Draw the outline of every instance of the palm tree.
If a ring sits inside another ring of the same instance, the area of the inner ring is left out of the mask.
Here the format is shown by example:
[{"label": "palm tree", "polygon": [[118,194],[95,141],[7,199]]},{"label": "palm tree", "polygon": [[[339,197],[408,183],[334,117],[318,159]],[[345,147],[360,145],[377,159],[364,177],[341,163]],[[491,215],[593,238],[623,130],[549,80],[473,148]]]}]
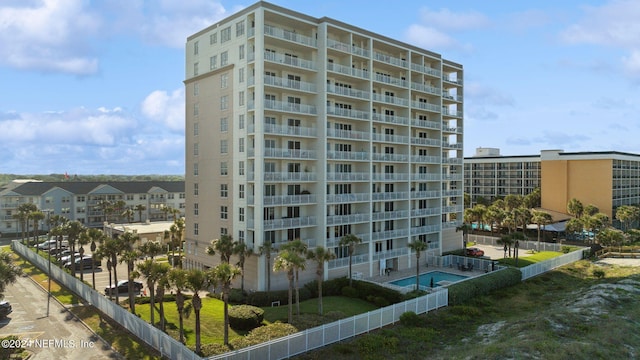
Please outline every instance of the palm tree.
[{"label": "palm tree", "polygon": [[187,271],[186,282],[185,287],[193,292],[193,296],[191,302],[185,309],[185,313],[187,318],[192,308],[195,314],[195,334],[196,338],[195,345],[195,351],[197,354],[201,354],[201,336],[200,315],[200,311],[202,307],[202,303],[199,292],[207,289],[211,284],[211,280],[207,273],[199,269],[192,269]]},{"label": "palm tree", "polygon": [[169,285],[168,274],[171,268],[168,263],[159,263],[162,265],[162,269],[158,276],[156,291],[156,299],[159,304],[160,326],[161,331],[165,331],[165,321],[164,304],[164,300],[165,290],[169,289]]},{"label": "palm tree", "polygon": [[289,250],[282,249],[279,254],[275,259],[273,269],[275,271],[281,271],[286,272],[289,283],[288,298],[288,323],[292,324],[292,315],[293,297],[294,275],[294,271],[296,266],[297,260],[297,255]]},{"label": "palm tree", "polygon": [[491,226],[491,234],[493,237],[494,231],[494,224],[498,226],[499,226],[503,223],[505,216],[505,212],[500,207],[495,204],[491,205],[487,209],[486,217]]},{"label": "palm tree", "polygon": [[319,315],[323,316],[322,285],[324,278],[324,269],[325,263],[335,259],[336,255],[332,252],[328,251],[322,246],[317,246],[316,248],[307,252],[307,259],[315,261],[317,265],[316,269],[318,292],[318,311]]},{"label": "palm tree", "polygon": [[13,255],[11,252],[0,250],[0,299],[4,299],[4,293],[7,286],[11,284],[16,282],[18,277],[22,275],[22,268],[13,262]]},{"label": "palm tree", "polygon": [[37,240],[39,232],[38,230],[39,222],[45,219],[45,215],[42,211],[38,210],[34,211],[29,214],[29,218],[33,221],[33,237],[34,243],[37,243]]},{"label": "palm tree", "polygon": [[[80,254],[80,258],[82,259],[84,255],[85,250],[84,249],[84,245],[88,245],[91,240],[87,233],[87,229],[83,229],[83,230],[78,237],[78,243],[80,247],[79,248],[78,253]],[[84,276],[83,278],[84,272],[82,268],[80,271],[80,277],[81,281],[84,281]]]},{"label": "palm tree", "polygon": [[[117,269],[118,257],[121,251],[121,244],[119,240],[109,237],[105,236],[103,242],[99,247],[98,250],[100,257],[107,258],[108,260],[108,265],[111,264],[111,267],[108,266],[110,272],[113,271],[113,276],[115,284],[119,283],[118,282],[117,277]],[[119,292],[115,290],[115,298],[117,304],[119,301]]]},{"label": "palm tree", "polygon": [[113,205],[111,211],[116,214],[116,217],[119,218],[119,221],[123,221],[121,220],[126,217],[124,211],[126,207],[126,202],[123,200],[117,200]]},{"label": "palm tree", "polygon": [[136,204],[133,210],[138,212],[139,218],[139,222],[142,222],[142,212],[146,210],[146,206],[142,204]]},{"label": "palm tree", "polygon": [[78,221],[72,221],[68,222],[64,228],[64,230],[68,238],[68,243],[70,248],[71,254],[71,265],[70,267],[72,276],[75,276],[75,260],[76,262],[75,253],[75,248],[76,242],[81,234],[84,230],[84,226]]},{"label": "palm tree", "polygon": [[100,254],[96,251],[97,247],[96,242],[100,243],[104,241],[105,236],[101,229],[94,228],[90,228],[85,231],[87,237],[89,238],[91,243],[90,248],[92,255],[92,281],[94,291],[95,289],[95,271],[96,267],[95,265],[101,261]]},{"label": "palm tree", "polygon": [[253,255],[253,249],[248,247],[244,241],[240,241],[236,243],[233,251],[238,257],[238,263],[235,265],[238,266],[241,272],[241,291],[244,295],[244,285],[245,275],[244,268],[246,259]]},{"label": "palm tree", "polygon": [[132,223],[133,222],[134,212],[131,208],[126,208],[122,213],[121,217],[126,218],[128,223]]},{"label": "palm tree", "polygon": [[111,211],[113,205],[111,201],[104,199],[102,199],[97,202],[96,207],[100,209],[102,211],[103,215],[103,222],[108,222],[109,220],[109,215]]},{"label": "palm tree", "polygon": [[578,218],[582,217],[584,208],[582,203],[578,200],[575,198],[571,198],[573,199],[570,199],[567,205],[567,212],[577,218]]},{"label": "palm tree", "polygon": [[361,243],[362,239],[353,234],[348,234],[343,236],[339,242],[339,246],[347,246],[349,251],[349,286],[352,287],[352,280],[353,279],[352,272],[352,257],[355,250],[356,245]]},{"label": "palm tree", "polygon": [[208,246],[206,250],[207,254],[212,256],[216,254],[219,254],[222,262],[226,263],[230,263],[230,258],[233,253],[235,243],[230,235],[224,234],[218,239],[212,240],[210,246]]},{"label": "palm tree", "polygon": [[30,219],[29,214],[32,212],[37,210],[37,206],[32,203],[25,203],[18,206],[17,212],[13,217],[20,222],[22,230],[22,243],[24,244],[25,239],[28,235],[29,229],[29,221]]},{"label": "palm tree", "polygon": [[163,248],[161,244],[159,242],[155,241],[147,241],[147,242],[139,246],[138,249],[139,253],[147,258],[149,258],[153,260],[156,256],[163,252]]},{"label": "palm tree", "polygon": [[265,272],[267,276],[267,291],[269,294],[270,290],[270,277],[272,269],[271,268],[271,256],[273,252],[277,252],[277,250],[270,241],[266,241],[268,242],[264,242],[259,248],[259,251],[261,255],[265,255],[266,263],[265,261],[266,266],[266,270]]},{"label": "palm tree", "polygon": [[180,268],[174,268],[168,273],[169,285],[176,289],[176,307],[178,312],[179,318],[179,329],[180,343],[185,344],[183,327],[184,301],[184,296],[183,292],[186,288],[187,282],[187,271]]},{"label": "palm tree", "polygon": [[150,295],[150,314],[151,324],[155,326],[155,286],[162,278],[166,276],[170,268],[167,263],[157,263],[150,259],[148,259],[136,265],[137,270],[146,280]]},{"label": "palm tree", "polygon": [[[172,265],[176,267],[175,258],[175,252],[176,248],[180,248],[180,255],[182,248],[182,240],[184,232],[185,226],[184,219],[180,218],[176,218],[170,228],[171,239],[170,244],[171,242],[172,256]],[[181,267],[181,259],[178,263]]]},{"label": "palm tree", "polygon": [[471,225],[467,223],[464,223],[459,226],[455,228],[456,232],[461,231],[462,231],[463,235],[463,250],[465,250],[467,246],[468,242],[468,234],[471,229]]},{"label": "palm tree", "polygon": [[236,276],[241,274],[241,269],[227,263],[221,263],[212,269],[211,278],[213,282],[219,284],[222,288],[222,296],[224,304],[224,345],[229,345],[228,338],[229,317],[228,314],[228,300],[231,289],[231,283]]},{"label": "palm tree", "polygon": [[419,283],[419,262],[421,255],[422,252],[428,249],[428,244],[420,240],[416,239],[415,240],[409,243],[408,247],[415,252],[416,256],[416,291],[420,290]]},{"label": "palm tree", "polygon": [[305,259],[308,250],[308,246],[299,239],[297,239],[282,245],[282,249],[288,250],[292,252],[296,255],[295,270],[295,281],[296,303],[297,315],[300,315],[299,288],[299,271],[302,270],[304,271],[306,267],[306,263]]},{"label": "palm tree", "polygon": [[538,231],[537,242],[537,250],[539,253],[540,249],[540,242],[541,226],[544,226],[551,223],[552,221],[552,216],[548,213],[543,211],[537,210],[533,210],[532,215],[531,221],[536,224],[537,224]]},{"label": "palm tree", "polygon": [[130,309],[133,314],[135,314],[135,297],[133,283],[134,278],[132,273],[134,270],[134,264],[140,254],[134,250],[134,244],[140,240],[139,236],[135,233],[127,231],[117,237],[120,242],[120,249],[121,257],[120,262],[126,262],[127,266],[128,290],[128,294]]}]

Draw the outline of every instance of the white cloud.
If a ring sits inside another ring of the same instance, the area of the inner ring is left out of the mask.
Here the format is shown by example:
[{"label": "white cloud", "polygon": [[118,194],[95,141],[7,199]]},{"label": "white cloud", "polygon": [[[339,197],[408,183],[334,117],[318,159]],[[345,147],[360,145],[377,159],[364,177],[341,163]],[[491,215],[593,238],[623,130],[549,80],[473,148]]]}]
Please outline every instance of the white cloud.
[{"label": "white cloud", "polygon": [[16,2],[0,6],[0,44],[0,61],[12,67],[23,69],[33,69],[46,72],[59,72],[82,75],[95,73],[98,69],[98,60],[91,54],[88,38],[95,34],[101,23],[99,18],[84,8],[85,1],[77,0],[58,1],[54,0],[44,0],[36,2]]},{"label": "white cloud", "polygon": [[457,46],[458,42],[454,39],[446,34],[433,28],[424,26],[423,25],[413,24],[406,30],[405,36],[409,42],[418,46],[425,48],[448,48]]},{"label": "white cloud", "polygon": [[439,29],[456,30],[464,30],[475,29],[488,26],[490,23],[489,19],[484,15],[477,12],[457,13],[453,12],[446,8],[435,11],[425,7],[420,10],[420,16],[422,23],[432,26]]},{"label": "white cloud", "polygon": [[159,122],[173,131],[178,131],[183,132],[184,130],[185,117],[184,116],[185,112],[184,108],[185,104],[184,91],[181,87],[180,89],[175,90],[170,94],[165,91],[158,90],[153,92],[145,98],[141,106],[143,114],[153,120]]}]

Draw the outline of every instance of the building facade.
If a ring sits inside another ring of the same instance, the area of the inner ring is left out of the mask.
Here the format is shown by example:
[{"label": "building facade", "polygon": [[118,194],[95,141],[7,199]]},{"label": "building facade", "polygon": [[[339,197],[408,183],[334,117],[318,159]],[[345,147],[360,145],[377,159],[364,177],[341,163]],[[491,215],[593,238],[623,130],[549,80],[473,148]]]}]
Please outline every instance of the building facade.
[{"label": "building facade", "polygon": [[[327,278],[348,275],[348,250],[338,245],[343,235],[354,234],[362,239],[353,256],[353,269],[366,276],[375,275],[388,268],[397,270],[416,265],[407,244],[415,239],[426,242],[432,255],[461,246],[461,239],[454,229],[462,220],[463,200],[462,177],[463,67],[431,52],[328,18],[315,18],[261,1],[189,37],[186,48],[186,267],[212,267],[219,261],[204,251],[211,241],[226,233],[248,244],[256,253],[268,241],[275,248],[290,240],[301,239],[310,247],[323,246],[338,256],[326,265]],[[247,289],[266,290],[267,268],[265,255],[252,256],[244,267]],[[286,277],[276,273],[270,275],[272,288],[286,288]],[[316,272],[306,271],[304,276],[311,280]]]},{"label": "building facade", "polygon": [[484,202],[490,202],[510,194],[524,196],[541,187],[541,163],[539,155],[506,156],[501,156],[498,148],[477,148],[475,156],[464,158],[464,192],[470,195],[472,205]]},{"label": "building facade", "polygon": [[613,221],[617,207],[624,205],[640,205],[640,155],[613,151],[597,152],[565,152],[561,150],[543,150],[540,155],[510,156],[500,156],[498,149],[483,149],[474,156],[465,158],[465,192],[471,196],[472,204],[477,203],[480,197],[490,201],[510,194],[527,195],[537,188],[541,188],[541,208],[566,214],[568,201],[574,198],[579,200],[585,205],[594,204]]},{"label": "building facade", "polygon": [[[131,220],[136,222],[159,221],[172,218],[173,214],[168,214],[165,209],[176,209],[180,211],[180,216],[184,216],[185,200],[184,181],[131,181],[109,182],[82,182],[78,181],[46,182],[31,180],[13,181],[0,191],[0,232],[7,234],[13,234],[21,232],[20,225],[14,217],[20,205],[27,203],[35,204],[37,208],[48,216],[60,215],[72,221],[76,220],[88,227],[103,227],[105,221],[121,223]],[[108,202],[113,204],[118,201],[124,201],[123,209],[133,209],[130,219],[122,215],[122,210],[118,213],[112,213],[107,219],[103,203]],[[48,230],[44,221],[40,225],[41,232]]]}]

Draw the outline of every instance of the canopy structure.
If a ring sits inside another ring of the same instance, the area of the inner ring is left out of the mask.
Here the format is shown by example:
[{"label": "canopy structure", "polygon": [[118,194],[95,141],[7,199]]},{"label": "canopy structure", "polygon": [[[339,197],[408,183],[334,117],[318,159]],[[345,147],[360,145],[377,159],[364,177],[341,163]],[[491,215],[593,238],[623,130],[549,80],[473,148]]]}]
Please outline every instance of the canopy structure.
[{"label": "canopy structure", "polygon": [[[542,225],[539,230],[554,232],[565,232],[566,228],[566,221],[560,221],[562,222],[551,223],[553,224]],[[535,224],[527,224],[527,229],[533,230],[537,230],[539,225]]]}]

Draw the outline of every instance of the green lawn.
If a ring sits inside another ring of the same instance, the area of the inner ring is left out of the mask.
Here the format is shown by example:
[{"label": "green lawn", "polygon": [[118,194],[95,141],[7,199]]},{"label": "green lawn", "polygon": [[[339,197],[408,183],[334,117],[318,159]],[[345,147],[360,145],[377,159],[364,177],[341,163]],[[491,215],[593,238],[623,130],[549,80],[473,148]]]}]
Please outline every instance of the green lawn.
[{"label": "green lawn", "polygon": [[[519,258],[517,267],[521,268],[536,263],[548,260],[565,254],[560,252],[546,251],[542,251],[525,257],[521,256]],[[511,256],[511,258],[498,259],[498,263],[505,265],[515,266],[515,258]],[[523,250],[520,250],[520,254],[522,254]]]},{"label": "green lawn", "polygon": [[[330,296],[328,297],[323,297],[323,307],[324,313],[335,311],[340,311],[347,317],[363,313],[377,309],[378,307],[370,303],[363,300],[339,296]],[[283,305],[278,307],[273,307],[263,308],[265,311],[265,321],[270,322],[277,322],[275,321],[287,322],[288,316],[288,305]],[[312,299],[300,302],[300,310],[302,314],[317,314],[318,310],[318,299]],[[296,311],[295,300],[294,303],[293,312],[295,316]]]}]

